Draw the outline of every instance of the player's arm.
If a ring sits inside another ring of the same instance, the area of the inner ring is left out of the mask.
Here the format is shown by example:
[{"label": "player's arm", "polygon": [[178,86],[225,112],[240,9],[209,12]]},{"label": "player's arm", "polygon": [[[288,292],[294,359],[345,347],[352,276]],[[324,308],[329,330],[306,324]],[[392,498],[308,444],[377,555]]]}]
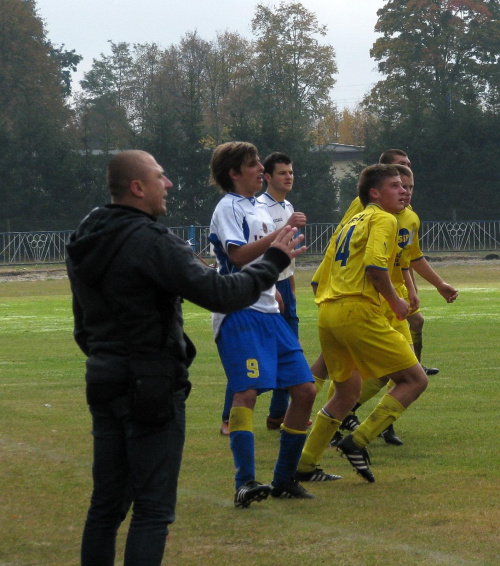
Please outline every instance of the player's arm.
[{"label": "player's arm", "polygon": [[448,303],[452,303],[458,296],[458,290],[447,283],[435,272],[423,255],[421,258],[415,261],[412,261],[411,266],[418,274],[437,289],[439,293],[443,296]]},{"label": "player's arm", "polygon": [[228,251],[229,260],[235,267],[240,268],[250,263],[262,255],[276,238],[279,233],[287,226],[298,228],[305,226],[306,222],[306,218],[305,214],[298,212],[294,212],[284,227],[278,231],[272,232],[266,236],[258,240],[240,246],[229,244]]},{"label": "player's arm", "polygon": [[275,297],[275,298],[278,304],[280,313],[284,313],[285,309],[285,305],[281,294],[276,288]]},{"label": "player's arm", "polygon": [[278,279],[279,273],[289,266],[290,261],[305,251],[306,247],[300,245],[304,237],[300,235],[293,239],[297,229],[286,227],[282,232],[274,233],[275,239],[260,261],[256,262],[233,274],[221,275],[217,271],[202,264],[193,253],[191,247],[169,232],[164,234],[155,246],[153,252],[144,258],[143,267],[145,273],[161,288],[171,295],[179,296],[213,312],[228,313],[245,308],[255,302],[263,291],[272,287]]},{"label": "player's arm", "polygon": [[416,288],[415,289],[413,277],[410,269],[402,269],[402,273],[408,293],[408,297],[410,306],[410,311],[413,312],[419,308],[419,300]]},{"label": "player's arm", "polygon": [[388,271],[380,268],[367,266],[366,271],[367,276],[372,282],[377,291],[382,295],[396,315],[399,320],[403,320],[407,317],[409,310],[409,306],[407,302],[398,296],[391,282]]}]

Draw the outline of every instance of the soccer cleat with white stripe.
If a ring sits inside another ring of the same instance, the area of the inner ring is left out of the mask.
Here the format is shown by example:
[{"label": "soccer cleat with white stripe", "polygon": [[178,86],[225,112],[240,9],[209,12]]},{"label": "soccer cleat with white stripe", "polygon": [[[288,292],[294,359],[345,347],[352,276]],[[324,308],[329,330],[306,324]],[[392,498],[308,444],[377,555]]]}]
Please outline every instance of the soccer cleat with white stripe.
[{"label": "soccer cleat with white stripe", "polygon": [[351,432],[353,432],[360,424],[360,422],[357,416],[353,413],[346,415],[340,426],[341,431],[342,430],[347,430]]},{"label": "soccer cleat with white stripe", "polygon": [[240,508],[246,508],[253,502],[258,502],[266,499],[271,491],[271,486],[262,484],[253,480],[247,482],[238,488],[235,493],[234,502],[235,507]]},{"label": "soccer cleat with white stripe", "polygon": [[403,445],[404,443],[395,433],[393,425],[391,424],[381,433],[379,435],[386,443],[398,446]]},{"label": "soccer cleat with white stripe", "polygon": [[340,480],[343,476],[331,474],[324,472],[321,468],[317,468],[310,472],[296,472],[295,478],[297,481],[312,482],[318,482]]},{"label": "soccer cleat with white stripe", "polygon": [[336,447],[343,438],[343,435],[337,430],[331,440],[329,444],[330,447]]},{"label": "soccer cleat with white stripe", "polygon": [[281,483],[276,487],[272,482],[271,496],[275,498],[298,499],[312,499],[316,497],[310,493],[294,479],[290,479],[285,482]]},{"label": "soccer cleat with white stripe", "polygon": [[347,458],[354,469],[359,475],[371,483],[375,482],[375,478],[368,465],[371,464],[370,458],[366,448],[359,448],[354,442],[351,434],[342,439],[337,446],[337,450],[341,452],[344,457]]}]

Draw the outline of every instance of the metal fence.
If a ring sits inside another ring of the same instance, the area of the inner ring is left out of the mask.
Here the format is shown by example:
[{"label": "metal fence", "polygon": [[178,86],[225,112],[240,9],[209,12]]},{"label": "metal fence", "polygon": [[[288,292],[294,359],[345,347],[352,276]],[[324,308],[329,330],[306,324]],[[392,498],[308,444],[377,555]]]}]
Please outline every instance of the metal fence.
[{"label": "metal fence", "polygon": [[[500,250],[500,220],[494,221],[474,221],[422,222],[420,237],[421,248],[425,253],[440,252],[488,252]],[[69,237],[71,231],[41,231],[39,232],[16,232],[0,233],[0,265],[17,265],[28,264],[61,263],[65,261],[65,244]],[[308,224],[304,230],[308,255],[322,255],[327,247],[336,224],[318,224]],[[190,243],[194,251],[203,257],[210,257],[209,227],[205,226],[172,227],[173,232],[183,240]]]}]

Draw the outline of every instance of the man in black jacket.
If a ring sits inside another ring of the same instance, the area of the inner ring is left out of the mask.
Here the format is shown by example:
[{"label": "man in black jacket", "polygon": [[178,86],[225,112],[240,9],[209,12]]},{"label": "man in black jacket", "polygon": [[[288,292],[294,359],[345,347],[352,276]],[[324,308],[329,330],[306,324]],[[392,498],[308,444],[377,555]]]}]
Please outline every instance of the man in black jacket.
[{"label": "man in black jacket", "polygon": [[293,257],[305,251],[305,247],[293,250],[303,237],[291,240],[297,230],[288,228],[279,234],[261,262],[233,275],[222,276],[197,260],[190,247],[157,221],[156,217],[166,213],[166,195],[172,185],[154,158],[146,152],[131,149],[114,156],[108,165],[107,183],[111,196],[111,204],[93,210],[73,233],[67,246],[67,268],[73,293],[74,331],[75,340],[86,355],[86,395],[92,417],[94,442],[93,491],[82,540],[82,566],[114,565],[116,533],[131,504],[133,511],[125,551],[125,565],[161,565],[169,524],[174,521],[177,485],[185,434],[185,401],[189,393],[188,368],[195,355],[195,348],[183,331],[181,304],[183,298],[214,312],[228,313],[251,305],[264,290],[272,286]]}]

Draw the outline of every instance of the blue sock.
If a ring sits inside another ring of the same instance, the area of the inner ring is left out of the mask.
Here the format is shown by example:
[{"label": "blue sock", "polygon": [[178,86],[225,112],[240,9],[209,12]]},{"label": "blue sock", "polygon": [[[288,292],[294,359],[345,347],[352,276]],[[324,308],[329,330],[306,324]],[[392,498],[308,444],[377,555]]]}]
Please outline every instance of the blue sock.
[{"label": "blue sock", "polygon": [[307,435],[305,434],[293,434],[281,429],[280,448],[278,458],[274,471],[273,485],[278,486],[279,484],[294,478]]},{"label": "blue sock", "polygon": [[236,471],[235,476],[235,485],[236,489],[248,481],[255,480],[254,438],[253,432],[247,431],[235,431],[230,433],[230,445],[232,452]]},{"label": "blue sock", "polygon": [[223,422],[227,422],[229,421],[230,411],[232,406],[233,398],[233,394],[229,388],[229,385],[226,386],[224,404],[222,414],[222,420]]},{"label": "blue sock", "polygon": [[289,398],[289,394],[287,390],[281,389],[276,389],[272,391],[272,396],[269,409],[269,416],[274,419],[282,418],[285,414],[288,408]]}]

